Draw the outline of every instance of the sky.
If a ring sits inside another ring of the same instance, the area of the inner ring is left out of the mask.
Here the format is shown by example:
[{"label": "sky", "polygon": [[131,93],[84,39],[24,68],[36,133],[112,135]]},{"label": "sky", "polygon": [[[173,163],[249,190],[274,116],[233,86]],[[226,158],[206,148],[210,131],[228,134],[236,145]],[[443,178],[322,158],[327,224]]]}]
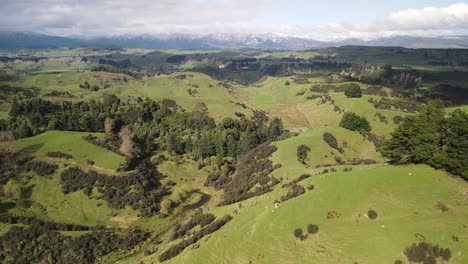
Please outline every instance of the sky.
[{"label": "sky", "polygon": [[116,0],[0,0],[0,31],[11,31],[31,32],[61,36],[79,36],[86,37],[175,33],[207,34],[212,33],[236,33],[251,34],[269,33],[323,40],[339,40],[349,38],[373,39],[383,37],[402,35],[427,36],[456,35],[468,35],[468,1],[435,0],[431,1],[421,0],[362,1],[314,0],[134,0],[130,1]]}]

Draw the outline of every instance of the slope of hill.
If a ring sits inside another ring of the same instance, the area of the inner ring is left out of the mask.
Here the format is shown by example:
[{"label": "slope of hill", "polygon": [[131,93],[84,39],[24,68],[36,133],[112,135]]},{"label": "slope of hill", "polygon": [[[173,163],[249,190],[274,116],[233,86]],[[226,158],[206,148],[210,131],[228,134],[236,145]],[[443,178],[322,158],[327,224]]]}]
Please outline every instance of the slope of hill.
[{"label": "slope of hill", "polygon": [[[428,92],[434,87],[443,94],[450,114],[466,109],[466,74],[451,67],[463,68],[466,52],[462,50],[415,50],[391,47],[346,46],[306,52],[216,51],[183,51],[98,50],[82,57],[82,48],[64,51],[42,50],[30,54],[54,54],[54,60],[18,60],[1,65],[17,75],[1,75],[0,84],[0,182],[0,262],[15,262],[146,263],[391,263],[398,260],[410,264],[412,250],[406,250],[415,243],[437,246],[436,263],[466,263],[468,243],[466,220],[468,216],[467,184],[462,178],[422,164],[394,165],[380,152],[384,143],[407,117],[414,117],[434,95]],[[465,149],[464,116],[459,113],[457,131],[436,126],[426,128],[437,132],[412,141],[417,146],[445,134],[440,150],[456,151],[449,161],[461,162]],[[341,123],[347,112],[357,114],[359,125],[368,124],[369,130],[349,127]],[[430,61],[449,57],[450,65],[429,65]],[[68,55],[79,61],[79,69],[62,61]],[[451,148],[453,140],[461,142],[459,148]],[[395,64],[396,70],[384,65]]]}]

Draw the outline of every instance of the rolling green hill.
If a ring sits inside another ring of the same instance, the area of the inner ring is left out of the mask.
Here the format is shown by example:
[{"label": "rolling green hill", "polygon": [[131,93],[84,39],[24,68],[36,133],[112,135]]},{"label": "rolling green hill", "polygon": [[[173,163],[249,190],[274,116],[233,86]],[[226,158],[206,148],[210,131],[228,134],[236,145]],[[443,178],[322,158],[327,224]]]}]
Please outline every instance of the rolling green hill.
[{"label": "rolling green hill", "polygon": [[[50,58],[33,63],[26,60],[1,64],[18,75],[0,77],[0,128],[10,131],[0,135],[0,248],[9,254],[14,251],[26,256],[32,247],[41,259],[40,252],[56,252],[43,241],[84,241],[68,245],[70,252],[91,263],[204,263],[393,263],[397,260],[409,263],[404,251],[414,243],[424,242],[450,249],[450,263],[468,263],[468,232],[468,185],[462,178],[443,171],[445,164],[438,162],[438,170],[422,164],[395,165],[381,153],[383,143],[409,117],[415,116],[435,96],[429,92],[435,87],[453,97],[442,98],[447,107],[447,117],[458,110],[467,111],[464,76],[451,67],[431,65],[421,49],[344,47],[314,51],[295,52],[231,51],[175,51],[86,49],[82,48],[27,51],[33,56]],[[437,147],[450,153],[451,160],[463,164],[465,129],[462,125],[455,131],[435,126],[425,128],[435,133],[410,141],[415,147],[446,134]],[[381,71],[376,65],[395,65],[390,75],[371,80],[345,77],[342,71]],[[340,123],[346,112],[351,112],[367,120],[371,128],[370,132],[346,130]],[[362,97],[348,98],[344,91],[352,85],[358,85],[362,91]],[[110,67],[100,59],[114,63],[129,59],[130,65]],[[429,58],[442,58],[443,50],[427,50]],[[84,139],[88,134],[98,138],[97,146]],[[7,247],[24,235],[21,247]],[[28,133],[20,134],[23,127],[38,125]],[[318,226],[318,233],[308,232],[310,223]],[[102,241],[127,247],[101,246]],[[453,62],[463,69],[461,58],[453,58]],[[130,234],[131,238],[123,242],[117,236]],[[458,148],[450,148],[452,140],[458,140]],[[59,252],[51,262],[58,262],[63,252]],[[50,152],[61,153],[62,157],[51,157]],[[40,235],[29,234],[26,230],[35,230]],[[298,227],[304,233],[294,235]],[[457,122],[465,122],[460,114]]]}]

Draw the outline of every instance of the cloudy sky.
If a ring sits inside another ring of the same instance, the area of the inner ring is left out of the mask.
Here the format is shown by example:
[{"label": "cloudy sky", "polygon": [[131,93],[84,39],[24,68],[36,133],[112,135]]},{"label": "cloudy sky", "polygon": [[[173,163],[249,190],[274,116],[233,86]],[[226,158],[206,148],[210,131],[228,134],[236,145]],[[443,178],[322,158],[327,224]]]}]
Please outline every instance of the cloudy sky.
[{"label": "cloudy sky", "polygon": [[372,39],[385,36],[402,35],[434,36],[439,35],[468,35],[468,2],[443,0],[402,0],[380,1],[370,0],[358,1],[324,0],[319,1],[311,0],[134,0],[130,1],[118,0],[0,0],[0,31],[24,31],[63,36],[78,36],[93,37],[98,36],[173,33],[274,33],[325,40],[352,38]]}]

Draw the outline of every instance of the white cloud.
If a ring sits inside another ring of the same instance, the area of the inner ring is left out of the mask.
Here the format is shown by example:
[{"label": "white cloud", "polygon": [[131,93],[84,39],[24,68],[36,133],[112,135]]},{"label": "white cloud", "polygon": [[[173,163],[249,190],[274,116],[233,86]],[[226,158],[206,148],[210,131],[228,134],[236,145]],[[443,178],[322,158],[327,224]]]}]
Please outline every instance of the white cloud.
[{"label": "white cloud", "polygon": [[362,23],[341,23],[321,25],[275,25],[259,27],[252,22],[266,16],[267,5],[274,4],[274,0],[138,0],[131,1],[119,0],[0,0],[0,30],[19,31],[30,31],[63,36],[72,35],[98,36],[103,35],[172,33],[276,33],[325,40],[351,38],[359,38],[368,39],[396,35],[411,35],[422,36],[468,34],[468,4],[460,3],[441,8],[429,7],[421,9],[412,9],[402,10],[391,14],[387,17]]},{"label": "white cloud", "polygon": [[306,28],[297,28],[290,31],[290,34],[305,35],[311,38],[324,40],[354,38],[370,39],[382,37],[401,35],[428,36],[452,35],[461,34],[468,34],[468,4],[460,3],[451,5],[447,7],[439,8],[429,7],[421,9],[412,9],[402,10],[391,14],[387,17],[362,23],[343,23],[313,26]]},{"label": "white cloud", "polygon": [[0,29],[12,31],[31,31],[50,34],[63,35],[107,35],[155,33],[177,31],[187,31],[194,28],[204,28],[216,24],[233,24],[255,18],[271,0],[257,0],[253,1],[245,0],[228,1],[204,0],[193,1],[189,0],[137,0],[133,1],[117,0],[36,0],[31,1],[19,0],[15,1],[4,0],[0,2]]}]

